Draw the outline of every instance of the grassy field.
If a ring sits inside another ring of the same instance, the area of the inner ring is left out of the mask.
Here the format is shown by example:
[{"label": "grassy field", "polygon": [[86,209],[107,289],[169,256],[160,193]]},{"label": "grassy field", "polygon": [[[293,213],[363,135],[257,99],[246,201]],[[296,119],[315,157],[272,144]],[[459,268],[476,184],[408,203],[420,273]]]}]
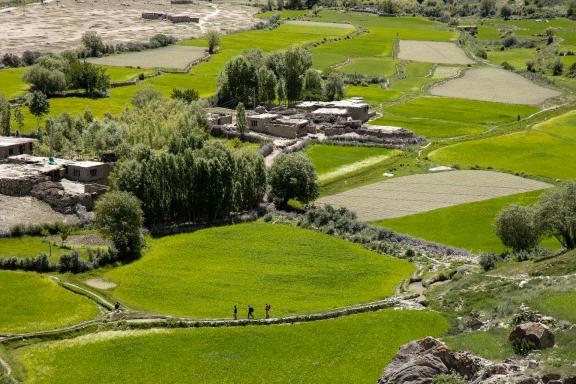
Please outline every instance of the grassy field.
[{"label": "grassy field", "polygon": [[576,112],[570,112],[537,125],[533,128],[525,131],[461,143],[439,149],[431,153],[429,157],[434,161],[446,164],[459,164],[463,166],[470,166],[477,165],[514,172],[523,172],[527,174],[542,176],[557,179],[571,179],[576,177],[576,153],[573,147],[573,142],[576,138],[576,132],[573,128],[576,124]]},{"label": "grassy field", "polygon": [[74,294],[62,288],[46,277],[35,273],[30,273],[6,271],[0,271],[0,325],[0,333],[17,333],[55,328],[70,325],[93,318],[98,314],[98,309],[95,304],[83,297]]},{"label": "grassy field", "polygon": [[389,149],[374,147],[358,147],[314,144],[309,146],[305,150],[306,155],[310,158],[318,174],[321,175],[338,170],[340,168],[354,164],[371,158],[391,155],[395,152]]},{"label": "grassy field", "polygon": [[22,76],[25,72],[25,68],[10,68],[0,70],[0,94],[3,94],[6,98],[10,99],[26,93],[29,85],[22,80]]},{"label": "grassy field", "polygon": [[492,126],[516,121],[518,115],[525,117],[537,111],[535,107],[457,99],[433,97],[422,97],[410,101],[404,104],[398,104],[384,110],[384,116],[370,123],[372,124],[398,126],[413,130],[416,134],[431,138],[443,138],[476,134],[480,133]]},{"label": "grassy field", "polygon": [[536,53],[534,49],[528,48],[514,48],[503,51],[488,51],[488,60],[495,64],[500,65],[505,62],[511,65],[516,69],[521,70],[526,70],[526,63],[529,59],[535,61],[535,57]]},{"label": "grassy field", "polygon": [[113,294],[126,304],[150,311],[195,317],[228,318],[232,316],[232,307],[237,304],[242,313],[248,304],[255,305],[257,317],[262,317],[264,304],[272,304],[273,316],[320,311],[331,308],[379,299],[393,294],[397,284],[412,273],[413,267],[407,262],[374,253],[354,244],[314,232],[284,225],[253,223],[204,230],[194,233],[167,237],[151,241],[150,249],[142,259],[130,265],[108,272],[107,278],[119,284]]},{"label": "grassy field", "polygon": [[314,67],[323,70],[333,65],[346,62],[347,58],[352,58],[352,63],[341,69],[346,72],[354,72],[356,68],[368,69],[367,74],[375,76],[388,73],[393,74],[391,64],[376,66],[370,66],[371,61],[381,63],[386,62],[391,63],[394,43],[396,39],[446,41],[456,40],[458,34],[449,30],[445,25],[420,18],[414,17],[380,18],[370,14],[352,13],[346,13],[335,11],[323,11],[317,16],[308,18],[314,21],[341,23],[348,23],[363,26],[368,32],[353,39],[330,43],[312,49]]},{"label": "grassy field", "polygon": [[529,303],[529,304],[543,313],[545,313],[555,318],[555,319],[569,321],[573,323],[576,322],[576,308],[574,304],[576,301],[576,292],[572,291],[571,292],[559,293],[551,293],[546,295]]},{"label": "grassy field", "polygon": [[[445,208],[419,214],[393,219],[384,220],[373,223],[377,226],[390,228],[398,232],[405,233],[431,241],[465,249],[475,252],[504,252],[506,249],[494,232],[493,225],[495,217],[499,211],[509,204],[530,205],[536,202],[542,191],[534,191],[526,193]],[[542,244],[557,250],[561,245],[554,239],[548,239]]]},{"label": "grassy field", "polygon": [[508,336],[510,331],[507,329],[492,329],[488,331],[483,331],[462,333],[458,335],[444,338],[444,340],[452,350],[460,350],[471,351],[485,358],[501,361],[514,355],[513,351],[510,344],[506,342]]},{"label": "grassy field", "polygon": [[446,330],[446,323],[438,314],[421,311],[383,311],[346,317],[333,320],[285,326],[199,329],[149,332],[111,332],[64,341],[36,345],[22,350],[19,356],[29,374],[24,383],[82,382],[87,372],[97,370],[99,374],[91,376],[91,383],[124,383],[322,383],[375,383],[384,367],[391,360],[399,346],[409,341],[427,336],[439,336]]},{"label": "grassy field", "polygon": [[112,83],[117,83],[131,81],[137,79],[140,74],[148,76],[154,73],[156,71],[150,69],[130,68],[122,67],[104,66],[108,75],[109,75]]},{"label": "grassy field", "polygon": [[[26,257],[34,257],[42,253],[50,254],[50,245],[42,239],[44,238],[39,237],[23,236],[25,237],[9,238],[0,238],[0,258],[13,257],[21,258]],[[52,260],[56,259],[63,254],[71,252],[70,250],[54,245],[52,247]]]},{"label": "grassy field", "polygon": [[369,86],[348,86],[346,89],[346,97],[362,96],[365,101],[378,108],[384,103],[389,102],[402,96],[402,93],[400,92],[387,89],[384,89],[377,85],[371,85]]},{"label": "grassy field", "polygon": [[396,70],[396,66],[394,61],[388,58],[372,57],[361,57],[350,60],[351,62],[339,68],[339,71],[346,73],[356,73],[368,76],[382,76],[389,77],[395,74]]}]

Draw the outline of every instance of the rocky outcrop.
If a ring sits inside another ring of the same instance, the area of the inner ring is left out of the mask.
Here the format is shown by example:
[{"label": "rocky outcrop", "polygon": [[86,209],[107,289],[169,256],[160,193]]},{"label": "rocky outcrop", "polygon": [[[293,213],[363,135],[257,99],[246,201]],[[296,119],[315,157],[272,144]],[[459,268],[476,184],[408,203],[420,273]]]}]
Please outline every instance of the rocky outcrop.
[{"label": "rocky outcrop", "polygon": [[401,346],[398,352],[392,361],[384,371],[382,377],[379,379],[378,384],[397,384],[401,383],[412,384],[431,384],[434,377],[441,374],[454,371],[468,378],[472,378],[486,366],[490,363],[489,362],[470,353],[466,352],[451,352],[444,343],[431,337],[409,343]]},{"label": "rocky outcrop", "polygon": [[551,330],[544,324],[537,322],[532,322],[518,325],[511,333],[509,337],[509,342],[515,344],[523,342],[532,349],[543,349],[553,347],[555,343],[555,337]]}]

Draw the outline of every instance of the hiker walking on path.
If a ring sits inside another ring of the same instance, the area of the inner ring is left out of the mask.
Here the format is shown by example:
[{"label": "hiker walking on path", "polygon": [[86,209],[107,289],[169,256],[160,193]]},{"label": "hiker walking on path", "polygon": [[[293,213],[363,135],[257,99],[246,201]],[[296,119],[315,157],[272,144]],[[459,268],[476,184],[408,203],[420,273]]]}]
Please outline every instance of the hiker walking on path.
[{"label": "hiker walking on path", "polygon": [[266,319],[269,319],[270,318],[269,313],[271,308],[270,304],[267,304],[265,305]]},{"label": "hiker walking on path", "polygon": [[237,314],[238,312],[237,307],[235,304],[234,307],[233,312],[234,320],[237,320]]},{"label": "hiker walking on path", "polygon": [[114,309],[116,313],[119,313],[120,311],[120,303],[118,302],[116,302],[114,306]]},{"label": "hiker walking on path", "polygon": [[248,306],[248,319],[252,318],[253,320],[254,318],[254,314],[253,316],[254,310],[253,306],[249,305]]}]

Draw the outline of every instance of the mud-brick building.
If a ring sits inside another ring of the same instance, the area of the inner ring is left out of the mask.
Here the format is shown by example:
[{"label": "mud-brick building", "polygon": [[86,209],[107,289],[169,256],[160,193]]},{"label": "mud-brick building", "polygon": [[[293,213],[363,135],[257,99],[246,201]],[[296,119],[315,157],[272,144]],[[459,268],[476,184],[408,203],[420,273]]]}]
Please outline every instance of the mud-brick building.
[{"label": "mud-brick building", "polygon": [[112,167],[107,163],[92,161],[78,161],[76,162],[71,162],[66,165],[66,171],[65,178],[69,180],[76,181],[83,183],[91,183],[104,185],[108,185],[108,177]]},{"label": "mud-brick building", "polygon": [[4,160],[11,156],[15,156],[23,154],[31,154],[33,150],[33,146],[36,140],[30,138],[10,137],[4,136],[0,136],[0,160]]}]

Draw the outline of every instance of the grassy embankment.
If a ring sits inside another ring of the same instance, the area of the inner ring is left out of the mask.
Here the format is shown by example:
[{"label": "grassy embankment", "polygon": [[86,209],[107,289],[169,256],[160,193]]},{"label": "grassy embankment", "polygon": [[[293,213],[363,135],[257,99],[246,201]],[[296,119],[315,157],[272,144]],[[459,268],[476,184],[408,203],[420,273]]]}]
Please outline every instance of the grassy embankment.
[{"label": "grassy embankment", "polygon": [[45,330],[75,324],[96,317],[99,311],[96,305],[86,298],[76,295],[62,288],[47,277],[35,273],[27,272],[0,271],[0,325],[0,333],[19,333],[31,331]]},{"label": "grassy embankment", "polygon": [[231,318],[233,304],[243,311],[249,303],[256,307],[256,316],[261,317],[265,303],[271,303],[274,316],[302,313],[318,312],[337,307],[376,300],[392,295],[400,281],[410,276],[413,270],[411,263],[378,254],[346,241],[291,226],[253,223],[204,230],[192,233],[151,240],[149,250],[140,260],[106,273],[106,277],[119,285],[112,293],[126,304],[148,311],[200,318]]},{"label": "grassy embankment", "polygon": [[283,326],[228,328],[138,332],[112,332],[85,336],[75,339],[35,345],[22,350],[19,355],[28,373],[25,383],[79,382],[84,380],[87,372],[98,372],[90,377],[93,384],[104,383],[284,383],[288,382],[374,383],[399,346],[409,341],[430,335],[439,336],[446,330],[446,322],[435,313],[415,311],[384,311],[350,316],[333,320]]}]

